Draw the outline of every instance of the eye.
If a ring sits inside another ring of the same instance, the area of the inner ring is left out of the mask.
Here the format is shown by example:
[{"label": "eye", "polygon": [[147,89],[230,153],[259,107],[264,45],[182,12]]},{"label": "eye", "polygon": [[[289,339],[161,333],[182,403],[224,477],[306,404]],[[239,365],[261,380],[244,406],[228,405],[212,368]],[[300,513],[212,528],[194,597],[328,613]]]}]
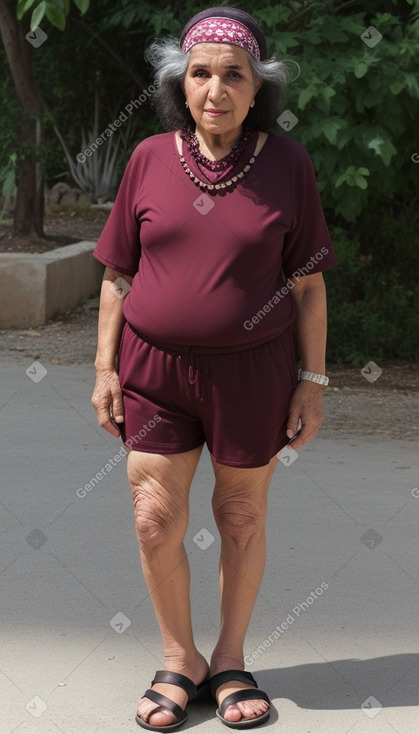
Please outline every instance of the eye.
[{"label": "eye", "polygon": [[240,74],[236,71],[235,72],[234,70],[229,72],[229,75],[233,75],[233,78],[240,78],[238,79],[242,78]]},{"label": "eye", "polygon": [[194,77],[198,77],[203,78],[208,75],[206,71],[202,69],[198,69],[194,74]]}]

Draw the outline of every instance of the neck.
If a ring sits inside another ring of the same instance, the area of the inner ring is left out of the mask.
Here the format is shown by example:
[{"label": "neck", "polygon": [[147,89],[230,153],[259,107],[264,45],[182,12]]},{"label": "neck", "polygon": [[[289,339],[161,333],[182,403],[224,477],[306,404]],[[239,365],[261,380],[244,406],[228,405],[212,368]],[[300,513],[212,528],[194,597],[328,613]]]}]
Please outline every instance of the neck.
[{"label": "neck", "polygon": [[231,150],[234,144],[240,136],[242,132],[242,126],[229,131],[225,133],[214,134],[202,129],[197,126],[195,133],[198,140],[201,152],[209,158],[216,160],[225,157]]}]

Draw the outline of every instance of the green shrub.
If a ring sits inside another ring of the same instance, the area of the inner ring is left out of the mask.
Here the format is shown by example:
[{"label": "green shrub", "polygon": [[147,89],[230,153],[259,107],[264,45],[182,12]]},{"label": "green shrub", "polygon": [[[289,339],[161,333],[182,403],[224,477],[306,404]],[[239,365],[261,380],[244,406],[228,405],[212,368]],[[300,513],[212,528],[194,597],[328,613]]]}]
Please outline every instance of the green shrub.
[{"label": "green shrub", "polygon": [[[416,233],[405,224],[400,226],[389,207],[384,213],[379,207],[372,213],[371,224],[360,229],[358,238],[353,231],[350,238],[342,229],[336,228],[332,231],[334,246],[339,259],[339,266],[325,273],[328,296],[328,357],[329,361],[361,365],[370,360],[379,361],[393,359],[418,361],[419,357],[419,311],[417,307],[419,300],[419,257]],[[380,214],[383,231],[386,236],[382,239],[380,229],[373,225]],[[397,250],[400,254],[404,245],[404,257],[397,256]]]}]

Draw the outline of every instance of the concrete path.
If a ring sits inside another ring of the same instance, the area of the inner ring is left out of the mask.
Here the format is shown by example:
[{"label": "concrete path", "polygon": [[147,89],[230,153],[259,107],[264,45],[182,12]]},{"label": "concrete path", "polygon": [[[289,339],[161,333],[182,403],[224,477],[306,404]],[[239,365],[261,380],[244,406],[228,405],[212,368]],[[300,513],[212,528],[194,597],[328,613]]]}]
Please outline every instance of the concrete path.
[{"label": "concrete path", "polygon": [[[142,575],[120,442],[99,429],[90,401],[94,371],[86,366],[43,366],[6,362],[0,371],[1,464],[0,561],[1,607],[0,664],[1,734],[57,734],[134,733],[140,730],[133,719],[137,701],[162,663],[162,651],[150,601]],[[418,540],[419,502],[418,443],[368,437],[335,437],[323,429],[319,438],[299,451],[298,459],[278,464],[271,487],[268,533],[269,550],[266,570],[247,640],[246,665],[274,700],[271,721],[259,730],[296,734],[413,734],[419,730]],[[193,484],[190,527],[185,541],[192,572],[193,617],[198,647],[209,657],[217,634],[218,606],[217,568],[219,543],[210,507],[212,473],[208,452],[204,452]],[[227,731],[214,716],[214,704],[190,705],[187,729],[206,734]]]}]

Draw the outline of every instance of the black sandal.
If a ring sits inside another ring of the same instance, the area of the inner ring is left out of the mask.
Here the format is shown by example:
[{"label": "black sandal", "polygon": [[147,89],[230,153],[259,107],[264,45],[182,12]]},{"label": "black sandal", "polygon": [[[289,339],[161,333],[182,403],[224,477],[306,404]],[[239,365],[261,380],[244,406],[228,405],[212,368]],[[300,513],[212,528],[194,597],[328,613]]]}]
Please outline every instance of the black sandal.
[{"label": "black sandal", "polygon": [[[158,704],[156,708],[152,710],[148,716],[149,719],[153,714],[164,710],[168,710],[174,714],[176,718],[175,722],[171,724],[163,726],[153,726],[136,714],[136,721],[140,726],[148,730],[163,732],[168,732],[173,731],[183,725],[187,719],[187,712],[172,700],[150,688],[146,690],[142,698],[146,698]],[[188,695],[188,703],[196,697],[197,693],[202,691],[208,684],[208,679],[197,686],[188,678],[181,674],[162,670],[157,671],[151,685],[152,686],[157,683],[168,683],[182,688]]]},{"label": "black sandal", "polygon": [[230,681],[239,681],[251,684],[255,688],[249,689],[241,689],[230,695],[225,697],[220,707],[216,712],[217,717],[228,727],[238,729],[243,729],[252,728],[260,725],[268,720],[270,715],[270,708],[264,713],[257,717],[249,719],[243,719],[236,722],[229,721],[223,717],[229,705],[234,705],[242,701],[260,699],[264,700],[270,704],[270,700],[267,694],[263,691],[257,688],[257,683],[251,673],[241,670],[227,670],[214,675],[210,679],[211,693],[214,699],[216,699],[216,690],[223,684]]}]

